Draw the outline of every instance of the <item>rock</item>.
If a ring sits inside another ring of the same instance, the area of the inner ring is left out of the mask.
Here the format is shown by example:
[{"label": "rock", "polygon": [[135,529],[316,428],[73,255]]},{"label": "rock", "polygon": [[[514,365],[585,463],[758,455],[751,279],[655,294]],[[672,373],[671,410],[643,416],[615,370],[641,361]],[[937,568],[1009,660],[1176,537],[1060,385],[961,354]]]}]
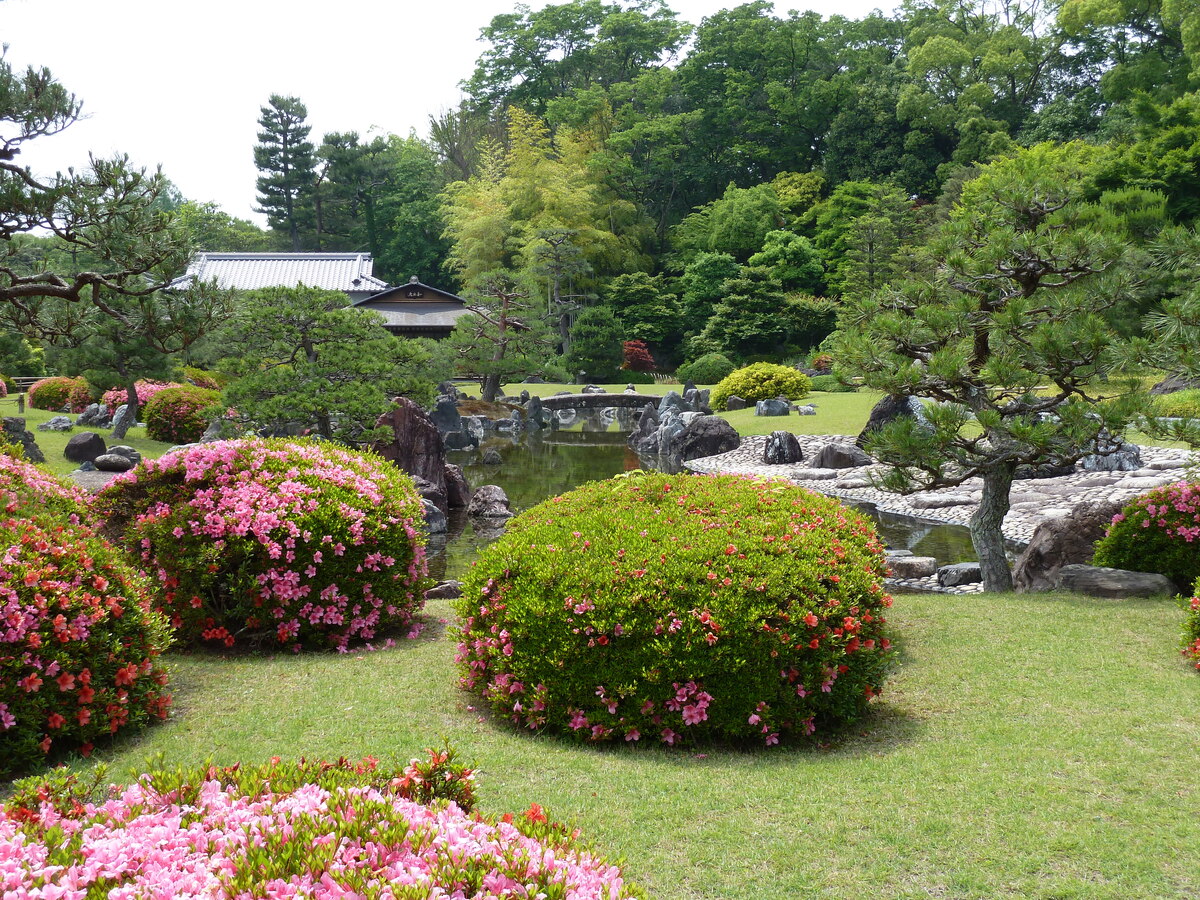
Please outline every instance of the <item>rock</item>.
[{"label": "rock", "polygon": [[525,423],[527,428],[532,429],[541,429],[545,424],[546,414],[540,397],[533,395],[528,400],[526,406],[526,418]]},{"label": "rock", "polygon": [[660,423],[660,419],[656,408],[653,403],[648,403],[641,415],[636,427],[630,434],[627,443],[634,451],[644,456],[652,456],[657,455],[659,448],[658,428]]},{"label": "rock", "polygon": [[816,407],[813,405],[799,405],[795,408],[798,415],[807,416],[816,414]]},{"label": "rock", "polygon": [[795,481],[831,480],[838,477],[837,471],[826,469],[811,468],[795,470],[790,473],[790,478]]},{"label": "rock", "polygon": [[855,444],[860,448],[864,447],[869,435],[897,418],[907,417],[916,420],[918,424],[924,426],[928,425],[921,402],[915,397],[892,395],[885,395],[872,409],[868,421],[856,439]]},{"label": "rock", "polygon": [[84,431],[72,436],[64,450],[64,457],[68,460],[74,462],[90,462],[107,452],[106,444],[102,437],[92,431]]},{"label": "rock", "polygon": [[86,462],[81,462],[76,471],[79,472],[93,472],[98,471],[93,461],[84,461]]},{"label": "rock", "polygon": [[787,464],[793,464],[803,461],[804,455],[796,436],[790,432],[784,431],[774,431],[768,438],[764,445],[762,458],[764,463],[772,465]]},{"label": "rock", "polygon": [[430,419],[441,433],[457,432],[462,430],[462,418],[459,412],[456,402],[448,399],[440,399],[430,414]]},{"label": "rock", "polygon": [[979,562],[966,562],[943,566],[937,569],[937,579],[940,587],[951,587],[970,584],[980,583],[983,579]]},{"label": "rock", "polygon": [[911,557],[915,555],[912,551],[905,549],[893,549],[889,548],[885,550],[885,557],[890,558],[888,559],[899,557]]},{"label": "rock", "polygon": [[1185,390],[1200,388],[1200,378],[1192,378],[1182,375],[1174,375],[1168,377],[1151,387],[1149,394],[1154,395],[1163,395]]},{"label": "rock", "polygon": [[35,463],[42,463],[46,461],[44,455],[38,446],[33,434],[25,428],[26,419],[19,417],[3,417],[3,437],[5,442],[21,447],[26,460]]},{"label": "rock", "polygon": [[628,383],[623,393],[628,394],[636,394],[637,390],[634,384]]},{"label": "rock", "polygon": [[419,495],[424,499],[432,503],[440,510],[444,511],[447,507],[447,501],[444,487],[419,476],[414,476],[413,480]]},{"label": "rock", "polygon": [[447,508],[452,509],[466,508],[469,504],[471,495],[470,487],[460,466],[447,463],[444,468]]},{"label": "rock", "polygon": [[1145,491],[1170,483],[1173,477],[1166,473],[1160,473],[1154,476],[1138,477],[1131,477],[1123,479],[1113,486],[1125,490]]},{"label": "rock", "polygon": [[412,401],[403,397],[398,397],[393,400],[394,408],[380,416],[375,426],[388,429],[392,434],[391,439],[376,441],[373,446],[375,451],[415,478],[422,478],[436,486],[437,492],[444,498],[446,493],[444,448],[440,432],[428,414]]},{"label": "rock", "polygon": [[124,472],[133,469],[135,464],[126,456],[114,453],[106,453],[96,458],[93,462],[97,470],[105,472]]},{"label": "rock", "polygon": [[59,415],[53,417],[37,426],[37,430],[42,431],[67,432],[73,430],[74,424],[68,416]]},{"label": "rock", "polygon": [[448,432],[443,436],[444,446],[446,450],[465,450],[477,446],[477,440],[469,433],[464,431]]},{"label": "rock", "polygon": [[664,413],[671,408],[682,411],[687,409],[687,405],[680,393],[672,390],[665,393],[659,403],[657,409],[660,415]]},{"label": "rock", "polygon": [[757,401],[755,408],[755,416],[786,416],[790,414],[791,404],[787,401],[776,398]]},{"label": "rock", "polygon": [[1177,588],[1171,580],[1160,574],[1139,572],[1080,564],[1071,564],[1062,567],[1057,574],[1054,584],[1055,589],[1072,591],[1096,597],[1118,599],[1141,597],[1170,596],[1177,592]]},{"label": "rock", "polygon": [[492,519],[499,519],[508,518],[513,516],[507,496],[501,488],[495,485],[483,485],[477,489],[471,499],[468,509],[468,516]]},{"label": "rock", "polygon": [[87,406],[84,411],[75,420],[76,425],[82,427],[97,427],[104,428],[111,425],[112,419],[107,406],[102,403],[94,403]]},{"label": "rock", "polygon": [[500,453],[495,448],[489,448],[482,454],[482,464],[489,466],[497,466],[503,464],[503,459]]},{"label": "rock", "polygon": [[436,389],[438,395],[452,398],[456,398],[459,392],[452,381],[447,380],[437,384]]},{"label": "rock", "polygon": [[1059,478],[1069,476],[1075,473],[1075,466],[1071,464],[1060,464],[1045,463],[1034,466],[1022,465],[1017,467],[1014,474],[1014,480],[1026,480]]},{"label": "rock", "polygon": [[928,494],[918,494],[911,497],[908,504],[914,509],[939,509],[957,506],[971,505],[974,501],[970,495],[954,493],[932,493]]},{"label": "rock", "polygon": [[1142,458],[1139,445],[1124,441],[1120,436],[1111,435],[1105,430],[1095,439],[1094,448],[1095,452],[1080,459],[1080,466],[1084,471],[1118,472],[1134,471],[1142,468]]},{"label": "rock", "polygon": [[1019,592],[1047,591],[1054,587],[1060,569],[1065,565],[1091,563],[1096,541],[1103,537],[1114,515],[1120,512],[1123,504],[1119,501],[1078,504],[1066,517],[1043,521],[1035,530],[1029,543],[1016,562],[1013,573],[1014,587]]},{"label": "rock", "polygon": [[[666,449],[669,455],[680,462],[721,454],[735,449],[740,445],[741,441],[736,429],[725,420],[717,416],[698,415],[693,413],[682,429],[667,442]],[[685,420],[688,414],[684,414],[680,420]]]},{"label": "rock", "polygon": [[726,400],[726,409],[729,411],[741,410],[746,408],[746,401],[738,395],[730,395]]},{"label": "rock", "polygon": [[107,453],[111,455],[119,455],[129,459],[134,466],[138,465],[142,460],[142,454],[133,447],[125,445],[117,445],[108,449]]},{"label": "rock", "polygon": [[432,501],[422,497],[422,505],[425,522],[427,530],[430,534],[439,534],[446,533],[448,529],[448,522],[445,513]]},{"label": "rock", "polygon": [[462,596],[462,590],[461,583],[456,580],[450,580],[440,583],[425,592],[425,596],[427,600],[438,599],[456,599]]},{"label": "rock", "polygon": [[874,487],[869,478],[852,477],[839,480],[836,487],[845,490],[856,490]]},{"label": "rock", "polygon": [[844,443],[830,443],[822,446],[812,464],[815,468],[840,469],[860,467],[869,465],[874,461],[856,445]]},{"label": "rock", "polygon": [[214,442],[224,439],[225,433],[227,429],[232,427],[228,421],[221,418],[217,418],[211,421],[201,436],[197,443],[201,444]]},{"label": "rock", "polygon": [[582,388],[581,393],[586,395],[591,394],[603,394],[608,392],[603,388],[593,384],[588,384]]},{"label": "rock", "polygon": [[116,409],[112,419],[112,423],[114,431],[119,430],[122,426],[127,430],[137,424],[134,417],[131,413],[131,409],[127,404],[123,404]]},{"label": "rock", "polygon": [[925,578],[933,575],[938,571],[937,560],[932,557],[923,557],[911,556],[889,556],[888,561],[891,577],[898,579],[914,579]]},{"label": "rock", "polygon": [[530,399],[530,395],[529,391],[523,389],[518,396],[518,401],[522,404],[526,404]]},{"label": "rock", "polygon": [[525,378],[522,383],[533,384],[543,384],[547,382],[541,377],[536,375],[532,375]]}]

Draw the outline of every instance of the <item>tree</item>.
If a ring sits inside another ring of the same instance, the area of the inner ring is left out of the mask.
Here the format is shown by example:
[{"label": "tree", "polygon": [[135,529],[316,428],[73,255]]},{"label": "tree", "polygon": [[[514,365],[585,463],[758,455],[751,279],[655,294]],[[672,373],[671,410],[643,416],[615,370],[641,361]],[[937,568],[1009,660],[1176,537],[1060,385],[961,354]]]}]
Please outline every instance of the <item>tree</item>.
[{"label": "tree", "polygon": [[282,428],[294,426],[311,429],[324,438],[353,444],[365,440],[393,397],[404,394],[424,403],[433,399],[433,383],[424,375],[430,355],[421,343],[398,339],[388,333],[375,313],[351,307],[345,293],[300,287],[253,291],[240,296],[237,311],[221,335],[227,355],[219,367],[235,377],[222,398],[244,425],[255,428]]},{"label": "tree", "polygon": [[[0,122],[6,127],[0,141],[0,237],[5,253],[0,269],[0,316],[8,327],[48,343],[69,347],[111,341],[115,332],[145,353],[164,355],[183,351],[222,314],[228,297],[208,285],[197,285],[185,291],[161,292],[183,269],[191,253],[187,234],[180,224],[170,183],[161,173],[132,168],[123,155],[107,160],[91,157],[88,166],[43,180],[13,160],[33,140],[61,132],[78,118],[81,104],[43,68],[17,73],[0,57]],[[133,371],[124,379],[134,418],[137,408]],[[31,238],[28,233],[41,231],[47,237]]]},{"label": "tree", "polygon": [[677,300],[667,288],[664,276],[651,276],[646,273],[638,272],[618,276],[610,281],[604,292],[605,304],[616,313],[625,337],[646,342],[660,349],[674,348],[681,335],[682,320]]},{"label": "tree", "polygon": [[298,251],[302,248],[301,235],[302,222],[307,228],[310,213],[309,206],[313,198],[316,160],[313,146],[307,139],[311,129],[306,123],[307,109],[298,98],[271,94],[267,106],[260,107],[258,143],[254,149],[254,161],[261,174],[257,180],[259,211],[267,215],[270,227],[287,231],[292,251]]},{"label": "tree", "polygon": [[764,267],[748,267],[742,268],[737,276],[726,281],[722,286],[722,295],[701,336],[730,357],[743,359],[759,355],[772,357],[789,339],[788,320],[783,314],[784,300],[782,289],[772,270]]},{"label": "tree", "polygon": [[870,296],[848,301],[835,353],[841,367],[888,394],[928,399],[928,429],[904,419],[878,432],[868,449],[891,467],[882,485],[904,492],[982,479],[982,498],[969,526],[987,590],[1012,590],[1001,528],[1018,465],[1066,464],[1080,459],[1101,433],[1120,434],[1136,413],[1139,399],[1133,392],[1117,396],[1096,383],[1111,370],[1115,337],[1100,315],[1122,290],[1118,264],[1121,248],[1104,217],[1082,199],[1082,185],[1096,152],[1082,144],[1040,145],[992,164],[964,188],[961,201],[928,249],[936,267],[926,280],[910,280]]},{"label": "tree", "polygon": [[787,230],[775,230],[767,233],[760,251],[749,258],[748,266],[764,266],[770,268],[785,290],[818,293],[823,284],[823,268],[818,254],[808,239]]},{"label": "tree", "polygon": [[839,184],[827,199],[813,207],[808,217],[813,229],[813,244],[822,256],[826,269],[826,280],[832,294],[881,286],[896,270],[898,253],[916,230],[916,218],[912,203],[896,185],[853,181]]},{"label": "tree", "polygon": [[218,252],[263,252],[271,250],[275,242],[275,235],[262,229],[250,221],[234,217],[223,211],[217,204],[210,202],[202,203],[188,200],[181,203],[176,212],[180,225],[187,233],[191,244],[198,250]]},{"label": "tree", "polygon": [[714,306],[721,299],[723,282],[736,276],[740,268],[736,260],[727,253],[701,253],[696,255],[686,267],[680,281],[682,292],[681,302],[684,328],[690,332],[700,332],[712,314]]},{"label": "tree", "polygon": [[572,331],[572,342],[570,351],[565,355],[564,363],[571,373],[583,372],[592,380],[609,383],[615,379],[623,361],[622,329],[607,309],[600,307],[591,307],[582,311],[576,319]]}]

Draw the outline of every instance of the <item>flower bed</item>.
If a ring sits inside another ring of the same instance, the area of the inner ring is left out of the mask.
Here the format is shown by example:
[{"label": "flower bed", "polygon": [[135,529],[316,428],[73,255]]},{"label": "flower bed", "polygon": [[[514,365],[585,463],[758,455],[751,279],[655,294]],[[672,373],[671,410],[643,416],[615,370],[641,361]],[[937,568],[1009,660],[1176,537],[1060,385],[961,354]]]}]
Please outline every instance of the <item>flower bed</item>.
[{"label": "flower bed", "polygon": [[1184,646],[1182,651],[1184,656],[1194,661],[1196,670],[1200,670],[1200,578],[1197,578],[1192,590],[1193,595],[1185,600],[1186,616],[1183,629]]},{"label": "flower bed", "polygon": [[140,557],[144,567],[159,578],[165,592],[164,609],[181,638],[189,642],[212,641],[227,646],[268,641],[293,647],[333,644],[344,650],[352,640],[371,640],[381,630],[406,629],[423,603],[426,569],[421,505],[411,478],[383,459],[322,443],[280,440],[243,440],[200,445],[172,453],[117,477],[96,499],[97,512],[106,519],[106,532]]},{"label": "flower bed", "polygon": [[512,521],[505,536],[486,550],[467,578],[457,607],[462,618],[458,656],[464,688],[480,692],[497,712],[528,729],[561,731],[586,740],[689,742],[700,736],[754,739],[772,745],[786,732],[812,733],[820,724],[853,718],[879,690],[892,654],[882,628],[890,599],[881,588],[886,569],[881,546],[869,521],[841,504],[784,483],[732,478],[637,474],[588,485],[535,507]]},{"label": "flower bed", "polygon": [[1134,499],[1115,516],[1104,538],[1097,542],[1094,561],[1096,565],[1130,570],[1161,573],[1174,581],[1182,589],[1200,577],[1200,483],[1179,482],[1156,489]]},{"label": "flower bed", "polygon": [[534,897],[609,900],[639,896],[617,868],[580,847],[577,834],[550,822],[535,803],[524,816],[491,820],[469,815],[452,801],[425,805],[408,798],[404,785],[411,775],[393,778],[376,771],[373,759],[355,767],[343,762],[307,767],[316,782],[295,784],[296,767],[273,765],[248,778],[234,770],[202,772],[188,783],[175,779],[175,790],[150,775],[101,803],[83,802],[45,782],[26,791],[36,802],[9,803],[0,815],[0,860],[0,885],[9,890],[43,892],[32,896],[157,896],[190,897],[245,896],[286,897]]},{"label": "flower bed", "polygon": [[75,523],[90,521],[89,497],[80,487],[61,481],[39,467],[4,453],[0,453],[0,514],[20,517],[41,516],[55,517]]}]

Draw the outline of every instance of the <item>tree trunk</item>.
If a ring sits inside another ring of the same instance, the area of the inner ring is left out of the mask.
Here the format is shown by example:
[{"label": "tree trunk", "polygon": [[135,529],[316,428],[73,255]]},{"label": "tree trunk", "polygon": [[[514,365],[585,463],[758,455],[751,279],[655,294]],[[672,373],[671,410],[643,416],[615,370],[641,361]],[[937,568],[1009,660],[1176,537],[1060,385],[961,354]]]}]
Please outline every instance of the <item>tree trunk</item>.
[{"label": "tree trunk", "polygon": [[116,423],[112,435],[114,441],[124,440],[130,425],[136,422],[139,410],[136,389],[136,378],[130,373],[125,373],[126,403],[128,407],[127,414],[121,421]]},{"label": "tree trunk", "polygon": [[970,520],[970,533],[983,578],[984,589],[988,591],[1009,592],[1013,590],[1012,577],[1005,554],[1002,522],[1010,507],[1009,495],[1015,472],[1015,463],[1004,463],[984,472],[982,496],[978,509]]},{"label": "tree trunk", "polygon": [[500,387],[500,373],[493,373],[485,376],[482,383],[481,398],[486,402],[494,402]]}]

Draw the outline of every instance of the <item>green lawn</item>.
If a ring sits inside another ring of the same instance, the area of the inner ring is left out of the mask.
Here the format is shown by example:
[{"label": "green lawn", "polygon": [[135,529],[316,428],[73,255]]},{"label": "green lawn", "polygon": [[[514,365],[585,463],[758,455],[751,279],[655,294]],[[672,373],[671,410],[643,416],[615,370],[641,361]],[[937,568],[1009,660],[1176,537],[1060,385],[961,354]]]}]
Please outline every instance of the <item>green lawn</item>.
[{"label": "green lawn", "polygon": [[171,659],[177,703],[173,720],[102,754],[116,776],[139,769],[156,753],[170,763],[260,761],[272,756],[408,758],[445,737],[480,768],[481,805],[488,812],[519,811],[538,801],[556,818],[576,823],[608,855],[626,857],[628,874],[659,898],[1113,898],[1195,898],[1200,861],[1200,676],[1186,667],[1176,650],[1181,612],[1169,601],[1100,601],[1068,596],[898,596],[891,621],[903,648],[903,661],[870,718],[824,744],[746,751],[710,747],[674,752],[653,747],[599,749],[511,730],[479,711],[480,704],[454,687],[453,649],[439,621],[452,615],[444,602],[430,604],[433,628],[420,640],[375,653],[231,658],[175,654]]}]

